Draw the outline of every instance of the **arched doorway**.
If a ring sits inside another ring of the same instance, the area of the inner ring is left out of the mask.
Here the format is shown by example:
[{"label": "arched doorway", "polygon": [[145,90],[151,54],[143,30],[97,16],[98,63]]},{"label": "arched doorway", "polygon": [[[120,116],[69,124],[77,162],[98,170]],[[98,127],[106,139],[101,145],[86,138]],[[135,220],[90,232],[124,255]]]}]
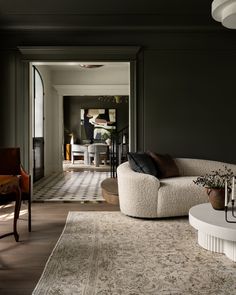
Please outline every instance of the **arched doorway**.
[{"label": "arched doorway", "polygon": [[33,90],[32,113],[32,117],[33,121],[32,123],[33,129],[32,127],[33,148],[33,180],[34,182],[38,180],[44,176],[44,86],[42,78],[39,72],[35,66],[33,66]]}]

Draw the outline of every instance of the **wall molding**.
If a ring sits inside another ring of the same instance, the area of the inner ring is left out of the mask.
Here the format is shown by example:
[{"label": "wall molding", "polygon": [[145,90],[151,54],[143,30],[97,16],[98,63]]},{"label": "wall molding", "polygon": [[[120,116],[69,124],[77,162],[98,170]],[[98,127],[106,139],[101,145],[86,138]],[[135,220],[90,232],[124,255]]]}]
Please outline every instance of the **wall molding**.
[{"label": "wall molding", "polygon": [[141,48],[140,46],[19,46],[18,49],[21,52],[23,61],[59,61],[76,61],[74,60],[85,61],[89,59],[93,61],[101,60],[106,61],[129,61],[137,59],[137,55]]},{"label": "wall molding", "polygon": [[3,30],[8,31],[50,31],[58,32],[69,31],[73,32],[90,31],[100,32],[113,31],[132,31],[130,32],[139,31],[190,31],[194,30],[203,31],[217,31],[221,30],[221,26],[211,18],[209,16],[208,10],[204,10],[200,13],[193,10],[188,13],[169,13],[158,10],[154,10],[147,12],[142,11],[119,13],[91,13],[73,12],[73,14],[61,13],[57,14],[53,13],[46,13],[21,14],[17,13],[11,14],[5,14],[1,26]]},{"label": "wall molding", "polygon": [[63,96],[86,95],[96,96],[99,95],[130,95],[130,86],[128,85],[53,85],[53,86],[58,93],[58,94]]}]

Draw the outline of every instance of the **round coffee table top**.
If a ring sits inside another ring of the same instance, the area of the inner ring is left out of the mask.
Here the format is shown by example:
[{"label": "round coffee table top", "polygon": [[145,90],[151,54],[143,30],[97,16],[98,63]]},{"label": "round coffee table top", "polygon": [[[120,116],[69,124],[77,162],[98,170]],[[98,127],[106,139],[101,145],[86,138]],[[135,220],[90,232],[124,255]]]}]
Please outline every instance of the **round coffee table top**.
[{"label": "round coffee table top", "polygon": [[[192,226],[196,229],[200,231],[214,236],[223,239],[232,241],[236,241],[236,223],[229,223],[225,221],[225,210],[214,210],[209,202],[203,204],[197,205],[193,207],[189,210],[189,221]],[[236,219],[231,218],[231,212],[229,212],[229,219],[236,221]]]}]

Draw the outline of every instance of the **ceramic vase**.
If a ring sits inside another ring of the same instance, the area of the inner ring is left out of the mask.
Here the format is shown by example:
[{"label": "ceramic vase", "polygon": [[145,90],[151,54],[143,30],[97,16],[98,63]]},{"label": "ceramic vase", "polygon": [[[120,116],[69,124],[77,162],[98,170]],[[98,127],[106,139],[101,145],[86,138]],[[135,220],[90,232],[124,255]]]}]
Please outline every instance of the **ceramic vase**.
[{"label": "ceramic vase", "polygon": [[207,192],[209,200],[209,201],[214,209],[217,210],[224,210],[225,198],[225,190],[223,189],[207,188]]}]

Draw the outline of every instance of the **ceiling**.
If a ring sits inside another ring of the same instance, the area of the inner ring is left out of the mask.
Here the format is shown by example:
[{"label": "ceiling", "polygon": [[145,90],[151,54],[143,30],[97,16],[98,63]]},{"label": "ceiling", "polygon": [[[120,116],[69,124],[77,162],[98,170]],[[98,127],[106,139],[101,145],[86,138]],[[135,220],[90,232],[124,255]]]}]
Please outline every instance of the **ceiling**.
[{"label": "ceiling", "polygon": [[[124,69],[128,70],[129,68],[129,63],[127,62],[88,62],[82,61],[84,62],[33,62],[33,65],[40,66],[45,66],[52,71],[68,71],[72,70],[83,72],[92,71],[96,71],[100,72],[102,70],[107,69],[111,70]],[[81,64],[92,65],[103,65],[103,67],[95,68],[85,68],[80,66]]]},{"label": "ceiling", "polygon": [[[84,62],[34,62],[33,65],[38,66],[43,66],[47,67],[50,71],[73,71],[85,73],[87,72],[89,73],[93,72],[97,73],[102,74],[105,72],[120,71],[126,71],[128,74],[129,68],[129,63],[127,62],[86,62],[82,61]],[[85,68],[80,66],[80,64],[92,65],[96,64],[103,65],[103,67],[95,68]]]},{"label": "ceiling", "polygon": [[0,0],[0,29],[62,29],[67,30],[112,29],[116,28],[123,29],[143,29],[147,28],[152,29],[170,27],[194,27],[198,28],[211,27],[220,27],[220,25],[211,18],[211,0],[134,0],[121,0],[117,1],[105,0],[88,0],[84,1],[80,0],[8,0]]}]

